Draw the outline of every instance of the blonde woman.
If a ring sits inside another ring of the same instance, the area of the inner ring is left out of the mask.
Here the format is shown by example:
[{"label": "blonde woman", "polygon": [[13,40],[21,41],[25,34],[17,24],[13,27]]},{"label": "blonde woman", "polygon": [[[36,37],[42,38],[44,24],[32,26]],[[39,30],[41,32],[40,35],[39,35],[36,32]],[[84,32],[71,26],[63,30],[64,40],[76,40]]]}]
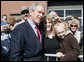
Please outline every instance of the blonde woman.
[{"label": "blonde woman", "polygon": [[81,32],[77,30],[79,29],[77,28],[81,27],[79,25],[79,21],[76,19],[72,19],[69,25],[69,28],[68,33],[72,33],[77,40],[79,44],[80,43],[80,39],[81,35],[80,37]]},{"label": "blonde woman", "polygon": [[66,16],[65,20],[68,24],[69,25],[72,20],[73,18],[74,20],[74,17],[70,15]]},{"label": "blonde woman", "polygon": [[1,53],[1,61],[10,61],[10,47],[11,39],[10,41],[11,37],[11,32],[13,29],[13,27],[16,21],[14,17],[10,16],[11,17],[8,17],[7,21],[7,25],[3,26],[5,28],[3,33],[1,35],[1,50],[2,48]]},{"label": "blonde woman", "polygon": [[[57,49],[59,48],[59,42],[55,36],[55,34],[53,30],[53,23],[51,18],[48,14],[45,18],[47,20],[44,21],[45,31],[44,44],[44,49],[45,53],[51,53],[55,54]],[[56,59],[55,58],[51,58],[50,56],[50,61],[55,61]]]},{"label": "blonde woman", "polygon": [[53,28],[57,37],[59,38],[60,44],[60,49],[57,49],[56,53],[56,57],[60,58],[60,61],[73,61],[78,57],[79,53],[79,47],[78,43],[76,39],[73,35],[74,34],[68,33],[67,35],[67,29],[64,23],[56,23],[58,24],[54,25],[54,28]]},{"label": "blonde woman", "polygon": [[7,21],[8,24],[10,29],[11,29],[11,32],[14,28],[14,26],[16,23],[17,22],[13,16],[10,16]]}]

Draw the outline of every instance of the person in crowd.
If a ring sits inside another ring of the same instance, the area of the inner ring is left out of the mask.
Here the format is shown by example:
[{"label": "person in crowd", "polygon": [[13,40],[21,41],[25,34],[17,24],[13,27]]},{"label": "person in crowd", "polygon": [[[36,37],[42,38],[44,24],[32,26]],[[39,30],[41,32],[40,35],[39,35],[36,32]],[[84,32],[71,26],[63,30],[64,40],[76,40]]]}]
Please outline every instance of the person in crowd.
[{"label": "person in crowd", "polygon": [[18,21],[14,26],[14,28],[22,23],[24,23],[29,16],[29,8],[26,6],[24,6],[20,8],[21,16],[21,20]]},{"label": "person in crowd", "polygon": [[[4,14],[3,13],[1,21],[6,22],[7,20],[7,16],[8,15]],[[3,24],[4,24],[4,23],[3,22]]]},{"label": "person in crowd", "polygon": [[79,55],[80,50],[77,40],[73,35],[74,34],[68,33],[67,34],[67,29],[64,23],[58,23],[55,25],[54,26],[53,30],[54,30],[56,35],[58,38],[60,42],[60,49],[57,49],[56,52],[56,57],[60,58],[60,61],[72,61],[76,60],[76,59]]},{"label": "person in crowd", "polygon": [[14,26],[17,22],[17,20],[12,16],[10,16],[7,21],[8,26],[9,24],[10,31],[14,30]]},{"label": "person in crowd", "polygon": [[51,17],[54,24],[58,23],[56,22],[61,22],[61,20],[57,13],[55,11],[51,11],[49,14]]},{"label": "person in crowd", "polygon": [[72,20],[73,18],[74,20],[74,17],[70,15],[69,15],[67,16],[66,16],[65,20],[67,23],[69,28],[70,23]]},{"label": "person in crowd", "polygon": [[80,42],[80,36],[81,32],[79,31],[78,30],[78,29],[80,25],[79,26],[79,21],[76,19],[72,19],[69,25],[69,28],[68,33],[72,33],[77,40],[79,44]]},{"label": "person in crowd", "polygon": [[6,23],[7,19],[7,15],[5,14],[2,15],[1,24],[1,33],[4,32],[5,29],[4,26],[7,25],[7,21]]},{"label": "person in crowd", "polygon": [[15,19],[14,18],[10,16],[9,18],[8,16],[8,18],[6,22],[8,22],[6,23],[8,24],[3,27],[4,28],[4,32],[2,32],[1,37],[1,50],[2,48],[1,55],[2,53],[1,57],[1,61],[10,61],[10,41],[11,35],[10,35],[13,29],[12,29],[15,23]]},{"label": "person in crowd", "polygon": [[83,28],[81,31],[81,39],[79,44],[80,48],[80,54],[84,55],[83,54]]},{"label": "person in crowd", "polygon": [[79,44],[81,47],[83,44],[83,28],[82,28],[81,32],[81,36],[80,39],[81,37],[81,42]]},{"label": "person in crowd", "polygon": [[11,50],[10,48],[11,52],[11,61],[43,61],[44,60],[44,56],[42,48],[42,39],[41,41],[42,37],[42,36],[37,26],[38,25],[39,25],[42,20],[43,17],[44,19],[45,10],[43,5],[39,3],[33,3],[29,8],[29,12],[30,16],[29,19],[28,17],[26,21],[18,26],[12,31],[11,40],[12,41],[11,44]]},{"label": "person in crowd", "polygon": [[1,61],[6,61],[7,59],[7,54],[8,53],[4,52],[4,48],[2,46],[2,42],[3,38],[7,37],[5,34],[6,27],[5,29],[5,27],[7,24],[6,19],[7,21],[7,15],[5,14],[2,15],[1,24]]},{"label": "person in crowd", "polygon": [[22,20],[26,20],[29,16],[29,8],[26,6],[24,6],[20,8],[22,19]]},{"label": "person in crowd", "polygon": [[[53,27],[53,22],[51,17],[49,16],[51,15],[47,15],[45,18],[44,24],[45,30],[44,35],[45,33],[44,37],[45,35],[44,40],[44,52],[47,53],[51,54],[55,54],[57,49],[59,48],[59,42],[55,36],[55,34],[53,30],[52,31]],[[49,61],[56,61],[56,58],[54,57],[50,57]]]}]

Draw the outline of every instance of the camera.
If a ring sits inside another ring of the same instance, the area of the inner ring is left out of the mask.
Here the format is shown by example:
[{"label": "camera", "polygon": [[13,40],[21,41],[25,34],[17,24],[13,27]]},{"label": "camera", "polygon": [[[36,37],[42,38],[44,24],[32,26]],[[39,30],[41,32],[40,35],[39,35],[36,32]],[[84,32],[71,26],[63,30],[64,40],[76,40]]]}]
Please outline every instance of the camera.
[{"label": "camera", "polygon": [[3,31],[6,33],[10,33],[11,31],[10,27],[5,27],[7,28]]}]

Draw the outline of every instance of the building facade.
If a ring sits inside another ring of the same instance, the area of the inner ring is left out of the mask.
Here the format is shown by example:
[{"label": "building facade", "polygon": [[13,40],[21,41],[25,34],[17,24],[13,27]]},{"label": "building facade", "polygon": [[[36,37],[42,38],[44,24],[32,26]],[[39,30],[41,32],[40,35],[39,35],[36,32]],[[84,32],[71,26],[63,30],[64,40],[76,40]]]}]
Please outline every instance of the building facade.
[{"label": "building facade", "polygon": [[45,6],[45,15],[47,11],[47,1],[1,1],[1,17],[3,14],[7,14],[7,16],[13,15],[11,16],[13,16],[17,19],[21,18],[20,13],[20,8],[23,6],[28,6],[28,8],[31,4],[36,2],[41,3]]},{"label": "building facade", "polygon": [[[45,9],[45,14],[48,14],[51,10],[55,10],[60,17],[60,18],[64,20],[66,17],[66,16],[71,15],[75,17],[79,17],[78,18],[80,22],[80,27],[83,27],[83,1],[1,1],[1,17],[3,13],[4,14],[7,14],[8,16],[11,15],[15,17],[16,19],[20,19],[21,18],[20,13],[20,8],[23,6],[28,6],[29,7],[32,3],[37,2],[42,3],[45,7],[46,11]],[[78,29],[80,30],[83,28]]]},{"label": "building facade", "polygon": [[80,27],[79,30],[81,31],[83,27],[83,1],[48,1],[48,13],[53,10],[57,12],[57,13],[60,17],[61,19],[65,20],[66,16],[70,15],[74,17],[77,17],[78,18],[80,23]]}]

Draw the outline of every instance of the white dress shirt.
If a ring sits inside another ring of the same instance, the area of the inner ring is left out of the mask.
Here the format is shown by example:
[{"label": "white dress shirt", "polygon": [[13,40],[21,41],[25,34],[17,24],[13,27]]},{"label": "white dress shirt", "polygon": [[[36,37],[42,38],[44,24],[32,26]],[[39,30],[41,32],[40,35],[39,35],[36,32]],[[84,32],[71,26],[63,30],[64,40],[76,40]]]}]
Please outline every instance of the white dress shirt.
[{"label": "white dress shirt", "polygon": [[[35,27],[36,25],[32,21],[28,19],[27,20],[32,28],[31,26],[35,33],[38,38],[37,32]],[[42,40],[42,36],[41,33],[40,33],[40,40]],[[40,31],[39,31],[40,32]]]}]

